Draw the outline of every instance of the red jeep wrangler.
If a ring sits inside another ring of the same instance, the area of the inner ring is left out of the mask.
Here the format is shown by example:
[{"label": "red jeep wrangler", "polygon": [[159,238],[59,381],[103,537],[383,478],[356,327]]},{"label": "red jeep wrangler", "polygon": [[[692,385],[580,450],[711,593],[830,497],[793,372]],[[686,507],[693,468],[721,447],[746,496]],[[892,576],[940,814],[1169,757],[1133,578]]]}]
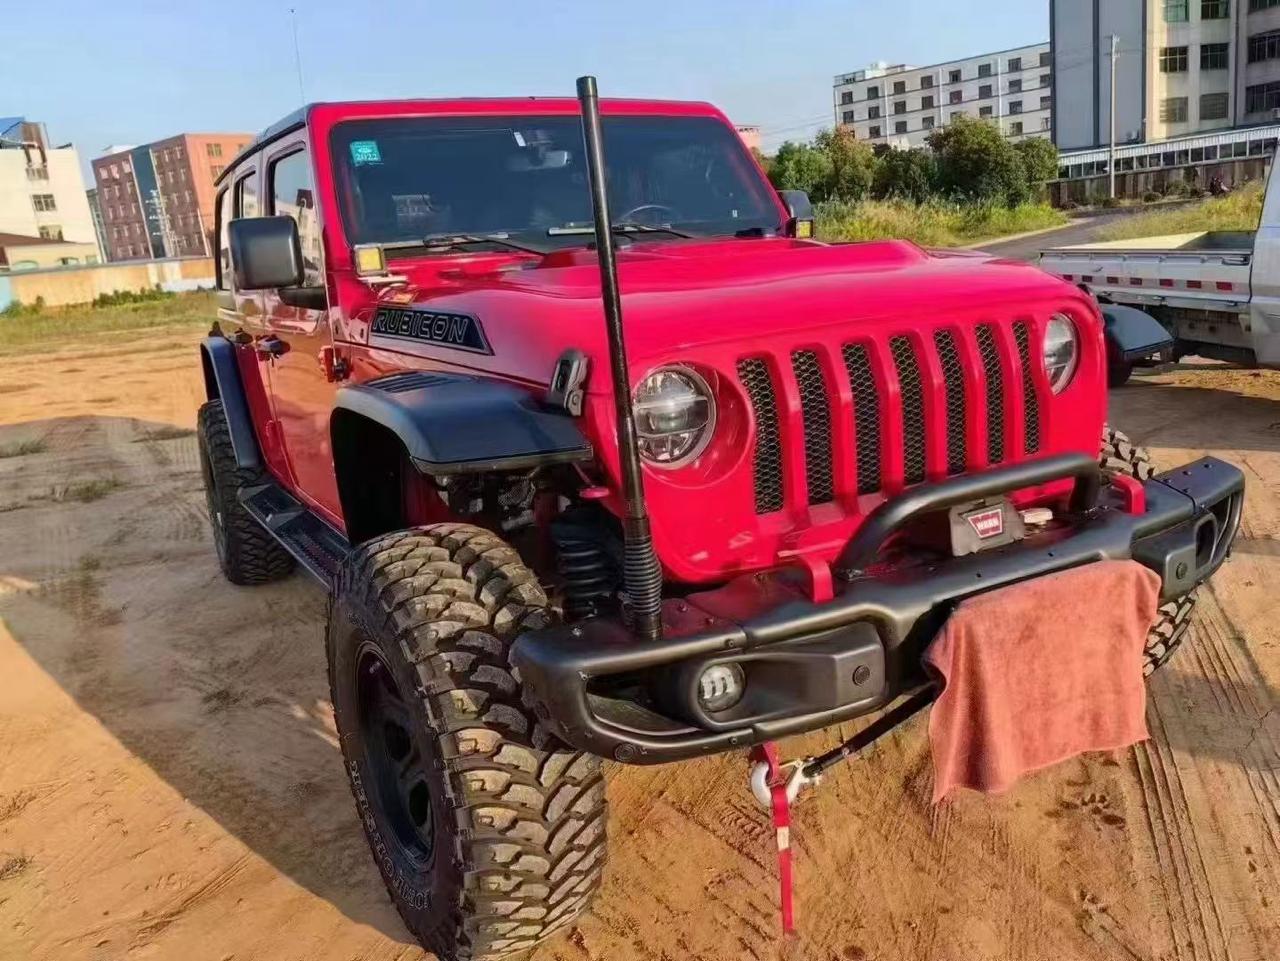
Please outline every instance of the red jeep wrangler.
[{"label": "red jeep wrangler", "polygon": [[1028,265],[892,242],[830,245],[814,240],[808,199],[774,191],[724,116],[706,104],[597,100],[593,79],[582,78],[578,98],[314,104],[272,126],[229,165],[219,184],[219,320],[200,348],[208,399],[199,414],[200,449],[216,548],[224,574],[236,585],[273,581],[299,564],[330,589],[327,649],[336,727],[360,818],[389,891],[411,932],[443,958],[490,958],[525,949],[574,919],[597,888],[605,858],[605,797],[600,758],[648,765],[739,749],[881,710],[929,699],[920,656],[960,598],[1101,558],[1134,558],[1161,574],[1165,605],[1147,651],[1150,669],[1164,661],[1186,631],[1193,589],[1222,563],[1238,526],[1243,480],[1236,468],[1209,458],[1155,478],[1144,454],[1104,427],[1106,350],[1099,308],[1086,294]]}]

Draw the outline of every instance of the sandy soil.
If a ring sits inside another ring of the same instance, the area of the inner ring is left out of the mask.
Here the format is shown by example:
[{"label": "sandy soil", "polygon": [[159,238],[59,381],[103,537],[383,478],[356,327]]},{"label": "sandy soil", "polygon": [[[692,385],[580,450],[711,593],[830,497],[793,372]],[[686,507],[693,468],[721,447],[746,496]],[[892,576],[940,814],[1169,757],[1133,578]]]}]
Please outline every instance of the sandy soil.
[{"label": "sandy soil", "polygon": [[[237,589],[219,577],[206,527],[192,426],[200,392],[192,335],[149,334],[0,360],[0,447],[40,439],[44,452],[0,458],[0,958],[66,961],[147,958],[339,961],[422,957],[388,905],[361,836],[335,748],[321,659],[322,595],[302,576],[267,588]],[[727,757],[665,769],[612,769],[611,870],[593,911],[537,959],[964,959],[1268,959],[1280,957],[1280,479],[1280,375],[1202,367],[1144,377],[1112,396],[1113,416],[1167,464],[1211,450],[1243,466],[1251,484],[1239,550],[1204,597],[1192,641],[1152,683],[1150,742],[1130,752],[1075,761],[1035,776],[1000,800],[970,796],[933,809],[923,719],[918,719],[830,777],[796,812],[800,938],[778,943],[770,831],[747,794],[743,758]],[[834,732],[784,745],[789,756],[835,741]]]}]

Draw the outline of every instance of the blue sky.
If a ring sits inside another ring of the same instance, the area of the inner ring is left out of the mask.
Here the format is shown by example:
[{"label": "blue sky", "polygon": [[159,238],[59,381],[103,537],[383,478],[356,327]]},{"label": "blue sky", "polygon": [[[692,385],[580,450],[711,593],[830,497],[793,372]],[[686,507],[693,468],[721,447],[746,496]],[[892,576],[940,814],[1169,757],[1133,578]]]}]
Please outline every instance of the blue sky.
[{"label": "blue sky", "polygon": [[207,3],[118,0],[14,0],[0,14],[5,52],[0,58],[0,115],[20,114],[46,122],[54,142],[74,141],[86,162],[109,144],[145,142],[185,131],[258,130],[300,104],[288,10],[296,7],[306,97],[311,100],[474,95],[572,95],[575,76],[591,71],[599,77],[602,94],[711,100],[736,122],[760,124],[768,147],[789,137],[800,139],[831,123],[831,77],[880,60],[921,64],[1048,40],[1048,0],[775,0],[572,0],[411,2],[384,0],[223,0]]}]

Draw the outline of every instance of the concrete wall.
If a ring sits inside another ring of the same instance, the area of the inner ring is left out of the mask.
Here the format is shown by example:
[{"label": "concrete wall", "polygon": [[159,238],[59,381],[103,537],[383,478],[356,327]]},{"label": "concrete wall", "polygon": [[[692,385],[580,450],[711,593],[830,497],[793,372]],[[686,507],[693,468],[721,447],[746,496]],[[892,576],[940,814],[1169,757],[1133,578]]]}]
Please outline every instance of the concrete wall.
[{"label": "concrete wall", "polygon": [[100,295],[123,291],[141,292],[159,285],[164,290],[176,292],[213,287],[215,283],[214,264],[211,258],[192,258],[188,259],[154,261],[4,274],[0,274],[0,311],[15,301],[31,305],[41,296],[48,307],[91,302]]},{"label": "concrete wall", "polygon": [[1051,0],[1050,9],[1054,70],[1054,140],[1062,151],[1107,145],[1110,135],[1110,35],[1119,36],[1116,89],[1116,141],[1120,143],[1141,139],[1145,112],[1147,63],[1143,0]]}]

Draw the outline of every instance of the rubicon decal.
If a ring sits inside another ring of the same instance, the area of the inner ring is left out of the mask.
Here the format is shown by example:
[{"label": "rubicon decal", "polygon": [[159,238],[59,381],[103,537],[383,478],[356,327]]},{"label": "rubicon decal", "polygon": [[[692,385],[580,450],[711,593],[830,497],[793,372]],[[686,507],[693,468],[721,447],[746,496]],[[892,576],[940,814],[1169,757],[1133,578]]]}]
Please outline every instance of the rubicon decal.
[{"label": "rubicon decal", "polygon": [[488,354],[492,352],[479,320],[472,315],[456,313],[382,307],[377,310],[371,326],[371,334],[418,341],[469,352]]},{"label": "rubicon decal", "polygon": [[984,540],[1004,534],[1004,516],[1002,507],[996,507],[966,514],[965,518],[978,537]]}]

